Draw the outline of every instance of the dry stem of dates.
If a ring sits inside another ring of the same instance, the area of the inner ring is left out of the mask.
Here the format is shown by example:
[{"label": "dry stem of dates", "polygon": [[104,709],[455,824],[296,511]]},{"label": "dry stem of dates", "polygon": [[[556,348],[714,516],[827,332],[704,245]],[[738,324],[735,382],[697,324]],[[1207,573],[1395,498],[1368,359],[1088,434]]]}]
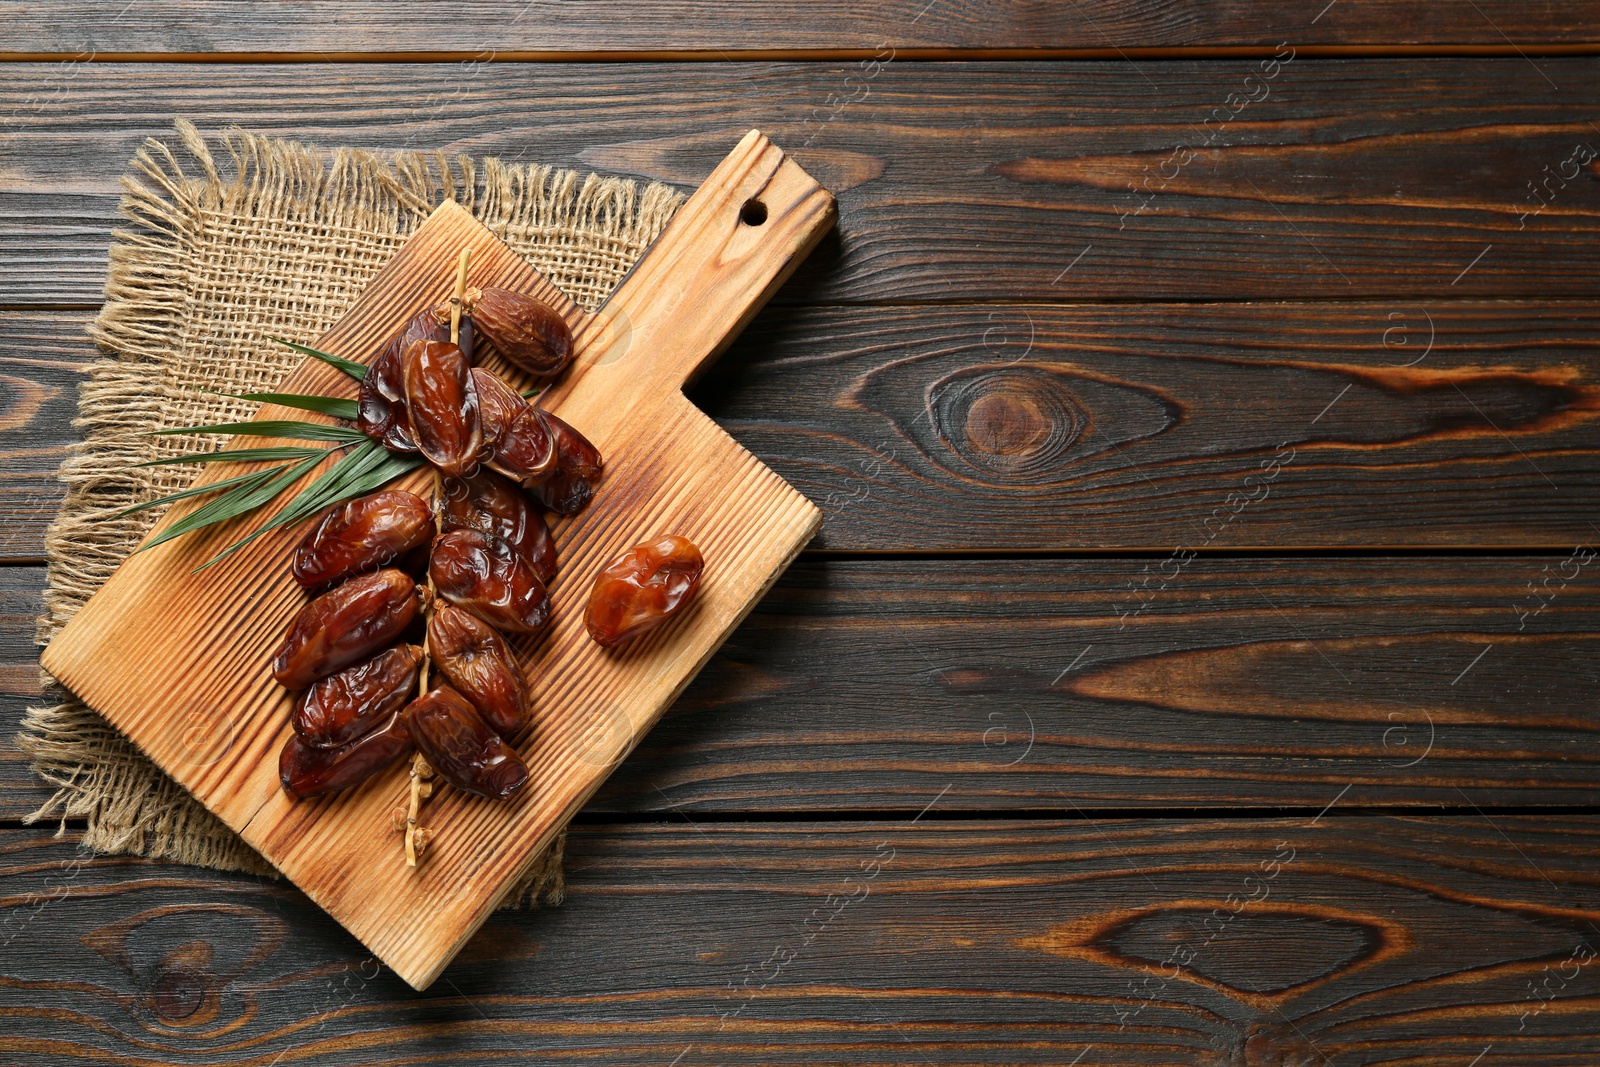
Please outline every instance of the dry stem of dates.
[{"label": "dry stem of dates", "polygon": [[[434,770],[418,751],[413,758],[410,770],[410,798],[405,823],[405,860],[407,865],[415,868],[432,834],[419,823],[421,802],[432,795]],[[462,309],[471,247],[462,249],[460,254],[454,295],[450,302],[450,340],[452,344],[459,344]],[[436,538],[442,526],[442,476],[436,467],[433,472],[433,507]],[[428,691],[429,666],[431,662],[428,641],[425,630],[418,688],[419,698]],[[436,593],[430,568],[425,606],[425,625],[433,616]]]}]

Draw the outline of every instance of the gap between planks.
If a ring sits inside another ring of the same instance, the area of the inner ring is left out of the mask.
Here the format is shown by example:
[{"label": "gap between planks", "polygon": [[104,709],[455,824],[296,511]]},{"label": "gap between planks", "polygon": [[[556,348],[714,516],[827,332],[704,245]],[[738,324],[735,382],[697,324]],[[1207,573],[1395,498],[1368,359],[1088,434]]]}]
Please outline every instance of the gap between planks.
[{"label": "gap between planks", "polygon": [[[496,51],[485,61],[482,51],[454,50],[387,52],[290,51],[286,52],[0,52],[0,63],[96,62],[101,63],[274,64],[432,64],[474,62],[551,64],[562,63],[594,63],[619,64],[767,62],[845,63],[881,59],[882,47],[825,49],[736,49],[632,51],[576,51],[520,50]],[[978,48],[908,47],[895,49],[893,60],[927,62],[1145,61],[1150,62],[1272,58],[1276,45],[1071,48]],[[1578,43],[1377,45],[1295,45],[1297,58],[1502,58],[1529,59],[1600,55],[1600,41]]]},{"label": "gap between planks", "polygon": [[[1287,562],[1348,559],[1353,560],[1412,559],[1424,561],[1433,560],[1556,556],[1570,552],[1573,546],[1564,542],[1541,545],[1379,546],[1308,548],[1301,546],[1260,546],[1222,549],[1204,548],[1192,549],[1197,558],[1213,561],[1264,560]],[[1169,559],[1172,548],[1112,548],[1094,547],[1081,549],[931,549],[924,551],[808,548],[801,551],[793,562],[822,561],[838,563],[859,562],[898,562],[936,564],[943,562],[1024,562],[1057,561],[1085,563]],[[0,556],[0,568],[26,569],[48,566],[45,556]]]},{"label": "gap between planks", "polygon": [[[569,827],[606,827],[700,825],[828,824],[866,827],[895,825],[907,822],[977,824],[1001,822],[1080,822],[1126,820],[1178,822],[1191,821],[1220,821],[1246,824],[1269,820],[1310,818],[1314,821],[1383,818],[1587,817],[1600,814],[1600,805],[1446,805],[1354,804],[1329,810],[1326,806],[1220,806],[1157,808],[1088,807],[1003,809],[841,809],[826,811],[712,810],[685,812],[678,810],[654,812],[580,812],[569,821]],[[0,817],[0,830],[37,830],[44,824]],[[81,818],[48,819],[74,833],[85,829],[86,821]]]}]

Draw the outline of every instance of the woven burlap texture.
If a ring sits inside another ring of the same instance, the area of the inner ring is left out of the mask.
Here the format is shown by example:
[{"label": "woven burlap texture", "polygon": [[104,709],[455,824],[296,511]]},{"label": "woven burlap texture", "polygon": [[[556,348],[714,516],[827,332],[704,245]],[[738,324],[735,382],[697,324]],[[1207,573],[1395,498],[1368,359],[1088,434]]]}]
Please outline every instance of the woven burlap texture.
[{"label": "woven burlap texture", "polygon": [[[123,180],[122,214],[134,225],[114,231],[105,304],[89,332],[109,354],[96,361],[80,393],[78,427],[84,439],[60,470],[67,496],[47,534],[48,582],[37,637],[46,644],[134,549],[163,511],[159,507],[118,519],[120,511],[184,487],[201,469],[191,464],[133,469],[134,463],[217,448],[216,438],[148,436],[151,431],[249,418],[254,406],[215,394],[271,390],[303,357],[267,338],[276,335],[309,344],[337,320],[434,206],[453,197],[584,308],[597,308],[675,213],[684,196],[669,187],[459,155],[334,150],[231,130],[219,137],[228,159],[221,161],[190,122],[178,121],[176,146],[147,139]],[[225,870],[270,872],[259,856],[89,708],[54,686],[57,704],[29,709],[20,741],[55,794],[32,819],[87,819],[83,845],[95,851],[156,857]],[[506,903],[555,903],[563,893],[560,838]]]}]

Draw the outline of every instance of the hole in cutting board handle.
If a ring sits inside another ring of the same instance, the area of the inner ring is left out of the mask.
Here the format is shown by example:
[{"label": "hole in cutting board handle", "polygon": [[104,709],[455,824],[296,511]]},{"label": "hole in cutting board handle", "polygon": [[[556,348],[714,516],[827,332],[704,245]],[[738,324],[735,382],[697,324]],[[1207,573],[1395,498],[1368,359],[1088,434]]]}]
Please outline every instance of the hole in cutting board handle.
[{"label": "hole in cutting board handle", "polygon": [[739,213],[741,221],[750,226],[760,226],[767,220],[768,214],[766,205],[759,199],[753,198],[748,200],[742,205]]}]

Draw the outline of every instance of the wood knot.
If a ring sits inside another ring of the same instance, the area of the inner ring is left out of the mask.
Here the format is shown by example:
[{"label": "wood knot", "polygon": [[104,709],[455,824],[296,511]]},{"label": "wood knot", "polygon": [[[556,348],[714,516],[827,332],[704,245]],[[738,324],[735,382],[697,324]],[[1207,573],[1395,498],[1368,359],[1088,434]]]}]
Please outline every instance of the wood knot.
[{"label": "wood knot", "polygon": [[981,472],[1013,479],[1024,478],[1059,467],[1088,426],[1088,416],[1057,376],[1036,367],[975,368],[952,375],[934,384],[929,395],[936,433],[948,448]]},{"label": "wood knot", "polygon": [[190,1028],[216,1022],[221,1008],[217,989],[224,981],[214,972],[214,949],[207,940],[192,940],[173,948],[156,961],[150,976],[147,995],[149,1009],[153,1012],[157,1025]]},{"label": "wood knot", "polygon": [[[1276,994],[1327,979],[1375,955],[1385,943],[1384,930],[1373,925],[1265,899],[1254,904],[1236,902],[1208,910],[1177,908],[1161,909],[1107,929],[1099,942],[1104,949],[1130,962],[1151,964],[1159,968],[1171,962],[1175,946],[1186,947],[1178,958],[1193,977],[1232,993]],[[1270,895],[1270,888],[1256,871],[1251,886]],[[1250,888],[1241,884],[1240,901],[1250,895]],[[1264,957],[1274,960],[1271,969],[1259,965]]]},{"label": "wood knot", "polygon": [[181,967],[162,972],[156,978],[152,994],[153,1008],[164,1021],[175,1023],[188,1019],[195,1014],[206,1000],[207,986],[202,977],[194,971]]},{"label": "wood knot", "polygon": [[1209,988],[1262,1011],[1273,1010],[1286,999],[1408,952],[1412,943],[1403,926],[1383,916],[1283,898],[1293,879],[1276,877],[1284,868],[1264,869],[1259,862],[1240,868],[1219,868],[1208,877],[1195,872],[1193,882],[1222,877],[1232,891],[1215,899],[1191,898],[1178,902],[1088,914],[1017,942],[1020,947],[1149,975],[1152,996],[1175,982],[1185,982]]},{"label": "wood knot", "polygon": [[975,448],[996,456],[1011,456],[1024,454],[1033,450],[1050,435],[1052,420],[1035,395],[1007,390],[979,396],[968,406],[965,427],[967,439]]},{"label": "wood knot", "polygon": [[[287,923],[277,916],[244,905],[214,904],[157,906],[89,931],[79,940],[124,975],[127,983],[126,1003],[135,1009],[131,1014],[143,1028],[166,1039],[181,1034],[186,1042],[226,1033],[257,1016],[256,990],[261,985],[243,977],[276,955],[287,934]],[[118,990],[115,980],[108,988]]]}]

